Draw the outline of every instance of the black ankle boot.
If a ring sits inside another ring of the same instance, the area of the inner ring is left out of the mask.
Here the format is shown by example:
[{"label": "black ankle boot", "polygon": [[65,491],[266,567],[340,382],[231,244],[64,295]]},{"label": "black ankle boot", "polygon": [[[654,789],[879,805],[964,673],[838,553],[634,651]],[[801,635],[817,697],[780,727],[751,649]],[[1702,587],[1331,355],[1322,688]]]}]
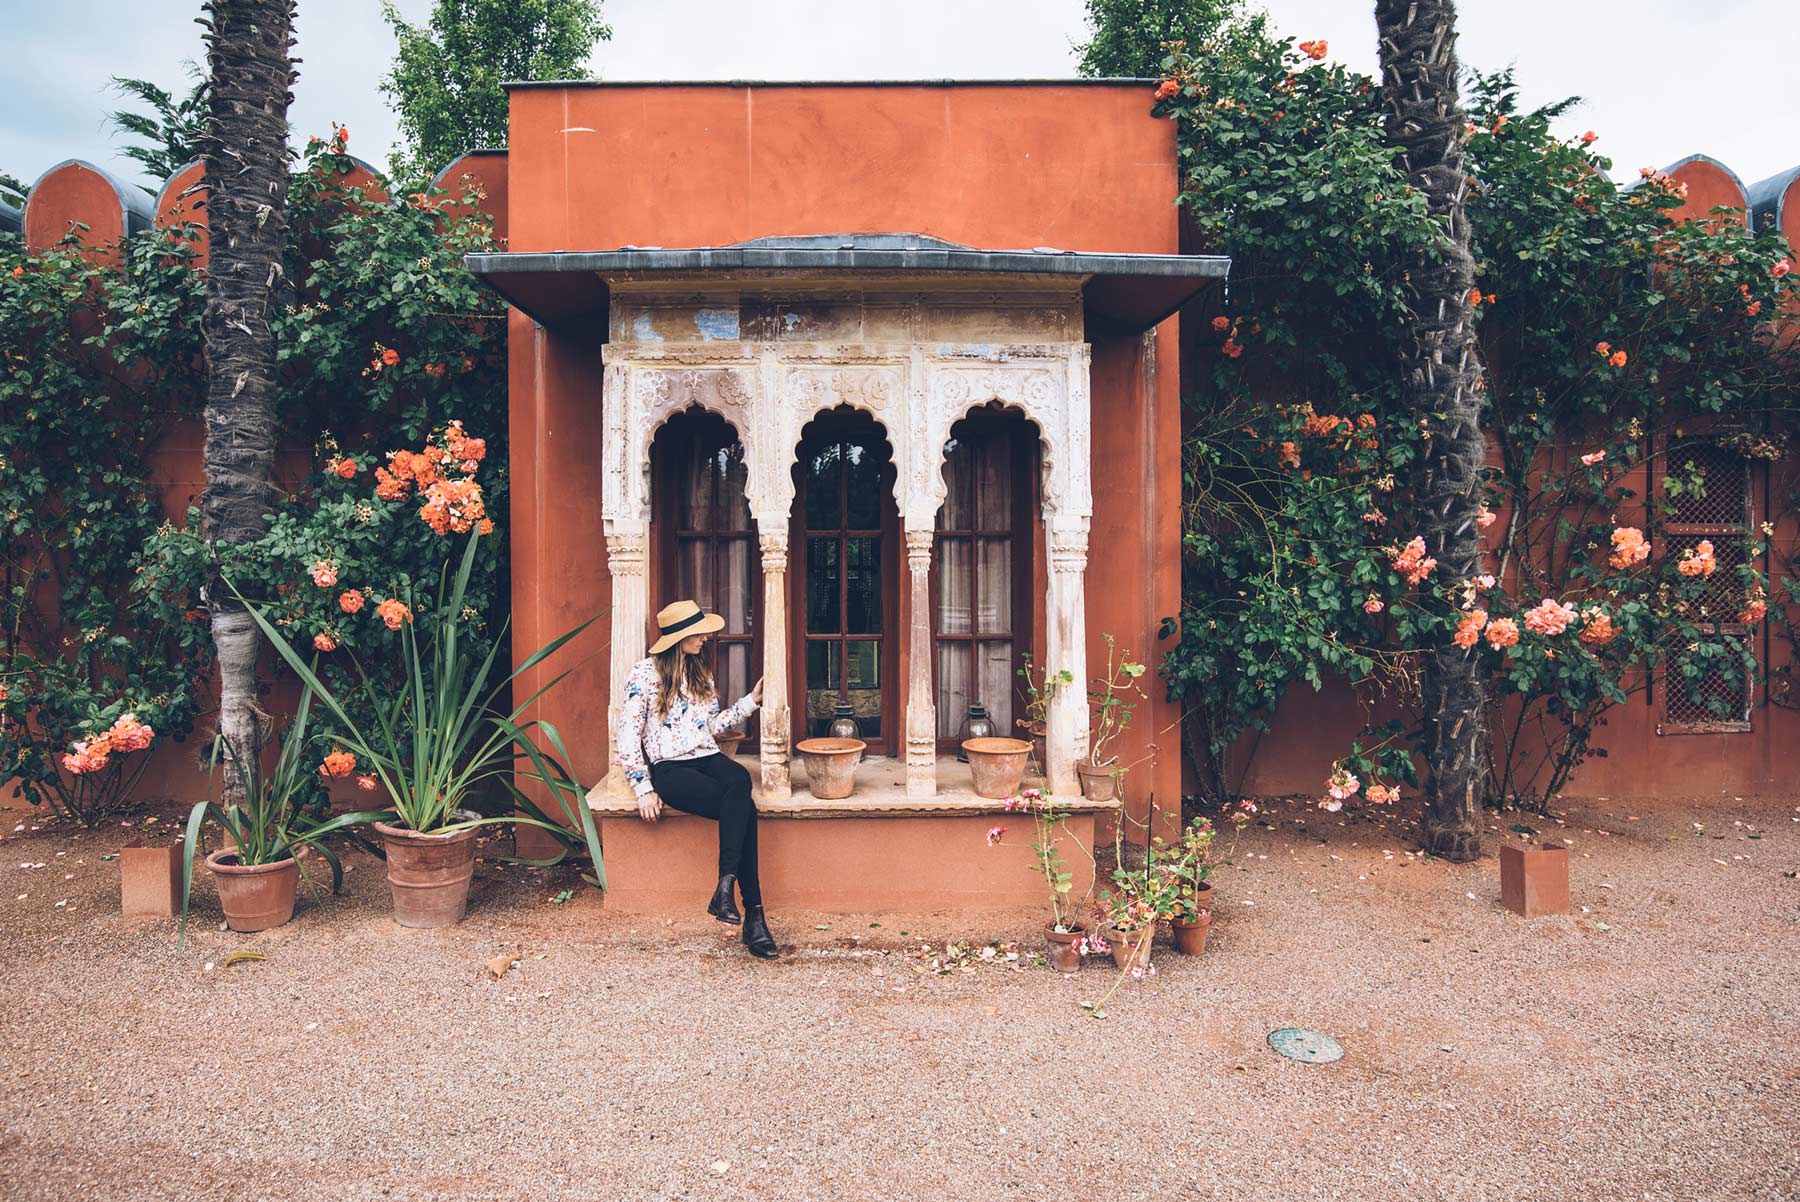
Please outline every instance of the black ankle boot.
[{"label": "black ankle boot", "polygon": [[734,874],[721,874],[714,894],[707,907],[707,912],[721,922],[734,925],[742,923],[742,917],[735,903],[733,895],[736,879]]},{"label": "black ankle boot", "polygon": [[748,908],[744,925],[743,940],[745,947],[752,955],[765,959],[775,959],[778,955],[777,945],[768,928],[763,907],[759,905]]}]

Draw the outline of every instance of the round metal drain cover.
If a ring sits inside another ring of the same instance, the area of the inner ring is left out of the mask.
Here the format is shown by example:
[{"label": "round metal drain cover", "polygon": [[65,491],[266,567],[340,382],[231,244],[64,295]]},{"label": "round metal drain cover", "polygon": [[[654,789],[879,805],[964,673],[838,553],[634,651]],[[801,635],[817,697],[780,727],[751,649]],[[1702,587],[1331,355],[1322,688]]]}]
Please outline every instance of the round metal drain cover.
[{"label": "round metal drain cover", "polygon": [[1330,1036],[1311,1030],[1295,1028],[1283,1028],[1270,1033],[1267,1042],[1279,1054],[1304,1063],[1330,1063],[1342,1059],[1344,1052],[1340,1044]]}]

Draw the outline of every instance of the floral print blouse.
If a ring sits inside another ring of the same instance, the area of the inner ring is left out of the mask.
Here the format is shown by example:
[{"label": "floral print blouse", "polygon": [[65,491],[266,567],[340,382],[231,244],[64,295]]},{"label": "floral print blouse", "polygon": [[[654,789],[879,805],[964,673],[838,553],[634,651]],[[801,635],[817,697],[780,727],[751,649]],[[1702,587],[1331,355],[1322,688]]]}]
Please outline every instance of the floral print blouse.
[{"label": "floral print blouse", "polygon": [[749,695],[721,712],[717,696],[694,704],[678,693],[671,698],[668,714],[660,719],[653,713],[660,684],[654,658],[646,658],[637,663],[628,677],[616,735],[618,757],[633,792],[640,797],[653,791],[648,765],[666,760],[689,760],[720,753],[714,736],[741,726],[758,707]]}]

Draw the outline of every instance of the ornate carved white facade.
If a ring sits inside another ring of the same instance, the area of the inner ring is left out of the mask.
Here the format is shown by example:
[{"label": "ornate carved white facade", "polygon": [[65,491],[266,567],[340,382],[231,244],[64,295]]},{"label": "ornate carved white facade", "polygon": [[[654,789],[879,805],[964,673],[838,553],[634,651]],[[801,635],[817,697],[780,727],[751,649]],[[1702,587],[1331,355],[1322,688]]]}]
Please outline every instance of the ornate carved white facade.
[{"label": "ornate carved white facade", "polygon": [[[788,788],[785,607],[775,589],[786,568],[788,522],[794,498],[792,470],[804,426],[818,414],[845,405],[869,412],[883,427],[896,463],[895,500],[907,538],[907,576],[915,614],[908,638],[930,641],[928,574],[935,517],[945,497],[944,447],[954,423],[992,401],[1024,413],[1040,434],[1045,522],[1053,568],[1048,596],[1046,666],[1086,680],[1081,584],[1092,505],[1090,478],[1089,347],[1081,342],[960,343],[882,340],[878,335],[862,341],[615,341],[604,347],[604,529],[609,543],[626,549],[614,562],[613,673],[615,684],[643,652],[649,600],[643,549],[650,516],[650,458],[655,432],[674,414],[693,407],[718,414],[735,429],[745,449],[748,500],[759,530],[768,601],[765,607],[765,714],[762,747],[764,796],[784,796]],[[931,654],[914,648],[906,731],[907,778],[910,792],[933,792]],[[1052,789],[1075,789],[1074,763],[1087,749],[1085,689],[1051,714],[1048,767]]]}]

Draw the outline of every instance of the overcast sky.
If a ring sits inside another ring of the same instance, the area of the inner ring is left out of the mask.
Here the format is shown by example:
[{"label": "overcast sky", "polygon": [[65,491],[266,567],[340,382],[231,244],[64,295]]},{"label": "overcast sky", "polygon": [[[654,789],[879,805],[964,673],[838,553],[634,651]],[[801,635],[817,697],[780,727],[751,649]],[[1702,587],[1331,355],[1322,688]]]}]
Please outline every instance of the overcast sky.
[{"label": "overcast sky", "polygon": [[[1463,62],[1490,70],[1514,63],[1530,104],[1579,93],[1587,102],[1563,122],[1566,135],[1594,128],[1621,178],[1700,152],[1735,169],[1747,184],[1800,162],[1800,74],[1792,66],[1800,35],[1800,6],[1789,0],[1464,0],[1459,9]],[[787,79],[1060,77],[1074,74],[1073,46],[1085,38],[1082,0],[607,0],[604,10],[615,37],[598,48],[590,68],[605,79]],[[197,0],[0,0],[0,26],[10,53],[0,85],[0,169],[28,182],[64,158],[87,158],[133,181],[141,177],[103,120],[121,101],[108,87],[109,75],[148,77],[173,90],[188,86],[181,63],[202,58]],[[351,151],[381,167],[387,159],[395,128],[377,86],[395,48],[375,0],[299,0],[300,77],[291,116],[297,139],[327,132],[334,119],[351,128]],[[1367,0],[1263,0],[1281,30],[1300,38],[1327,38],[1333,55],[1364,71],[1375,67],[1372,3]],[[429,12],[432,0],[398,0],[401,11],[416,22]]]}]

